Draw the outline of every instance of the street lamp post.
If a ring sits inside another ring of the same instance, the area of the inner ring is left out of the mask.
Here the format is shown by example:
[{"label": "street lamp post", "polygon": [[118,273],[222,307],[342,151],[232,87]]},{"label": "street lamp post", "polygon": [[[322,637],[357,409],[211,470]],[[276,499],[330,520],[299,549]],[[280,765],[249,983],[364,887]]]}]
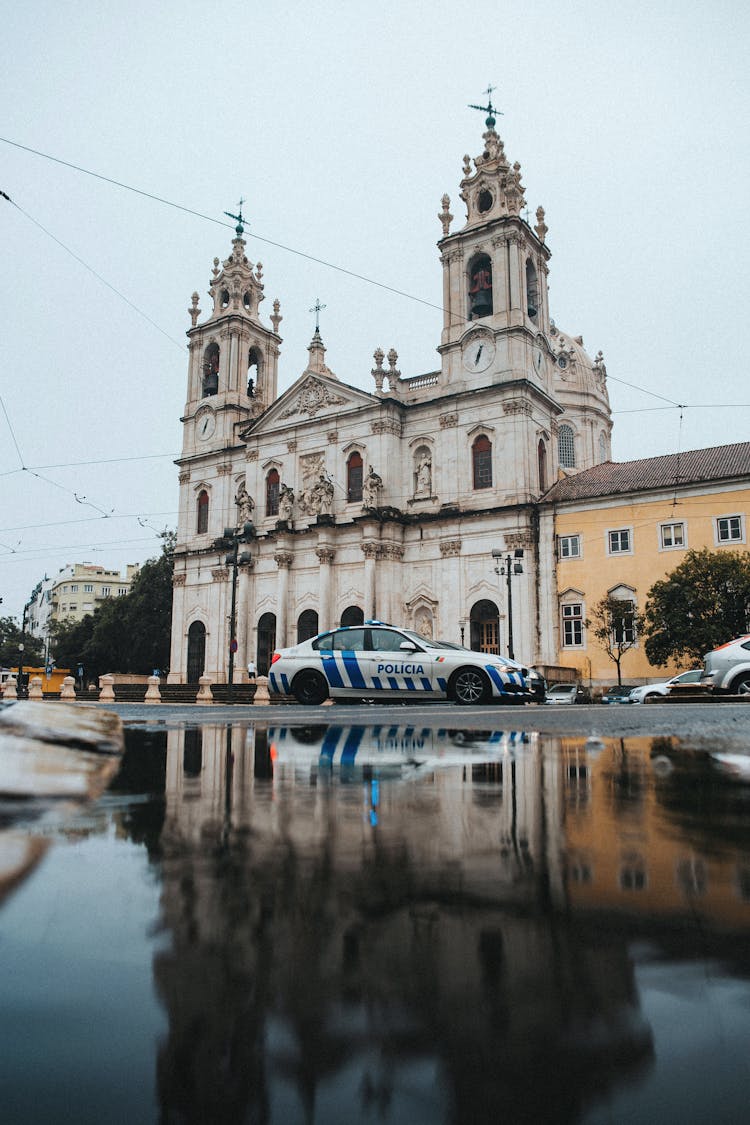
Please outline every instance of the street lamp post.
[{"label": "street lamp post", "polygon": [[508,656],[514,660],[513,635],[512,590],[512,576],[524,573],[521,561],[524,554],[523,549],[516,548],[512,558],[509,552],[503,560],[503,552],[498,549],[492,549],[492,557],[496,560],[495,573],[506,576],[508,615]]},{"label": "street lamp post", "polygon": [[27,614],[30,603],[26,603],[23,608],[21,636],[21,640],[18,646],[19,657],[18,676],[18,696],[24,698],[24,682],[23,678],[24,670],[25,633]]},{"label": "street lamp post", "polygon": [[225,528],[221,539],[217,540],[217,544],[224,548],[229,547],[230,551],[225,557],[225,564],[232,567],[231,586],[231,603],[229,623],[228,691],[227,698],[228,705],[233,703],[233,690],[234,658],[238,645],[235,634],[236,628],[236,594],[238,567],[252,563],[252,556],[248,550],[239,555],[239,543],[247,543],[255,536],[255,529],[252,522],[248,521],[240,528]]}]

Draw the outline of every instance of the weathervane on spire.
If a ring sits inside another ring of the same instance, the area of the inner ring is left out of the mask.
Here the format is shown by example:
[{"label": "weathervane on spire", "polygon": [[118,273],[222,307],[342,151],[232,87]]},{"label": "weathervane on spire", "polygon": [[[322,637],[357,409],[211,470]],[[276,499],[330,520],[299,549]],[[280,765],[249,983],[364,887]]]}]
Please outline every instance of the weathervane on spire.
[{"label": "weathervane on spire", "polygon": [[502,112],[493,107],[491,99],[491,93],[497,88],[489,84],[486,91],[488,98],[488,104],[484,106],[470,104],[468,107],[487,113],[486,124],[488,129],[493,129],[496,123],[496,114],[503,115]]},{"label": "weathervane on spire", "polygon": [[308,311],[314,312],[316,316],[315,333],[318,334],[319,332],[319,313],[328,306],[324,304],[320,304],[319,298],[316,298],[316,304]]},{"label": "weathervane on spire", "polygon": [[235,215],[228,212],[224,212],[225,215],[237,222],[236,233],[239,238],[244,234],[244,221],[242,214],[242,206],[246,200],[241,197],[238,204],[238,208],[239,214]]}]

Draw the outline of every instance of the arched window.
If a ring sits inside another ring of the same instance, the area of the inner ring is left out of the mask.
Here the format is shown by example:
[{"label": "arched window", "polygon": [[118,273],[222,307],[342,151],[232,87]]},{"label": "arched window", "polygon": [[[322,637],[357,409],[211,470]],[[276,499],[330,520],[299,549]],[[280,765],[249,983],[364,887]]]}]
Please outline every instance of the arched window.
[{"label": "arched window", "polygon": [[349,606],[343,611],[340,624],[342,627],[353,626],[360,626],[364,624],[364,615],[363,610],[356,606]]},{"label": "arched window", "polygon": [[473,489],[492,488],[492,445],[486,435],[480,435],[475,440],[472,446]]},{"label": "arched window", "polygon": [[468,315],[470,320],[486,317],[491,315],[493,311],[492,268],[491,259],[485,254],[479,254],[470,265],[468,275],[469,287],[468,285],[469,304]]},{"label": "arched window", "polygon": [[363,495],[363,461],[361,455],[355,451],[349,457],[347,461],[347,500],[350,502],[361,502]]},{"label": "arched window", "polygon": [[188,683],[197,683],[204,672],[206,632],[205,625],[200,621],[194,621],[190,626],[188,632],[187,657],[187,673],[186,678]]},{"label": "arched window", "polygon": [[546,491],[547,487],[547,461],[546,446],[544,440],[540,439],[538,443],[538,467],[539,489],[542,493]]},{"label": "arched window", "polygon": [[606,435],[603,431],[599,436],[599,463],[603,463],[608,460],[607,447],[607,439]]},{"label": "arched window", "polygon": [[317,612],[313,610],[305,610],[300,614],[297,625],[297,643],[301,643],[317,635],[319,631],[318,616]]},{"label": "arched window", "polygon": [[205,534],[208,530],[209,502],[209,497],[206,490],[201,490],[197,498],[197,515],[196,530],[197,534]]},{"label": "arched window", "polygon": [[565,468],[574,468],[576,464],[575,451],[574,430],[568,425],[561,425],[559,428],[558,438],[559,464]]},{"label": "arched window", "polygon": [[278,515],[279,509],[279,501],[280,481],[279,472],[275,469],[271,469],[266,478],[266,516]]},{"label": "arched window", "polygon": [[220,351],[218,344],[212,343],[206,347],[204,354],[202,368],[202,397],[206,397],[218,394],[219,378],[219,373]]},{"label": "arched window", "polygon": [[532,260],[527,258],[526,265],[526,282],[527,314],[532,321],[536,324],[538,318],[539,300],[538,278],[536,268]]},{"label": "arched window", "polygon": [[261,354],[257,348],[253,347],[249,349],[248,356],[247,387],[247,395],[254,398],[259,385],[259,380],[261,369]]}]

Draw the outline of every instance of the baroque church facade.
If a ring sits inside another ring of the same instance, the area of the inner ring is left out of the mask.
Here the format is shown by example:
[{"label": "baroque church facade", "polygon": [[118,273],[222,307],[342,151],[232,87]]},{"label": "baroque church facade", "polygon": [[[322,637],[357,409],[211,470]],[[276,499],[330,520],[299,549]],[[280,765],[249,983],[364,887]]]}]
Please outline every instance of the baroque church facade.
[{"label": "baroque church facade", "polygon": [[443,275],[443,322],[437,370],[413,376],[401,375],[396,352],[375,351],[371,392],[350,385],[326,365],[326,349],[316,325],[306,368],[292,386],[278,395],[280,305],[264,323],[262,268],[247,260],[241,219],[227,260],[216,259],[209,290],[213,308],[202,322],[197,292],[192,297],[188,381],[179,472],[180,498],[175,563],[170,682],[194,682],[204,672],[217,682],[245,680],[248,659],[264,674],[274,648],[291,645],[328,628],[375,618],[485,651],[512,653],[527,664],[555,665],[559,643],[553,513],[538,501],[559,475],[610,460],[612,424],[602,354],[592,361],[579,339],[561,333],[550,316],[547,281],[550,254],[543,208],[531,227],[518,163],[509,163],[490,108],[480,156],[465,159],[459,193],[466,210],[465,223],[454,231],[449,196],[441,198],[439,251]]}]

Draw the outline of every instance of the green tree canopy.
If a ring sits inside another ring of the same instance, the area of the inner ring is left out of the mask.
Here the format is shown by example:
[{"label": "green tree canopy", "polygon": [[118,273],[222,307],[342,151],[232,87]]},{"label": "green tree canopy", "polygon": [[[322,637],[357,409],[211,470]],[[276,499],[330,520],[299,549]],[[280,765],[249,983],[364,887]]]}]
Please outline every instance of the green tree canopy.
[{"label": "green tree canopy", "polygon": [[0,618],[0,666],[8,668],[17,668],[19,661],[19,644],[24,643],[23,661],[25,665],[38,667],[42,665],[44,657],[44,646],[41,640],[32,636],[27,632],[22,634],[21,628],[11,616]]},{"label": "green tree canopy", "polygon": [[170,648],[174,535],[165,531],[162,555],[143,564],[134,580],[127,595],[106,599],[93,615],[88,615],[79,622],[64,621],[53,625],[52,648],[58,666],[75,669],[79,663],[83,664],[86,678],[93,681],[106,672],[151,674],[155,667],[164,671],[168,666]]},{"label": "green tree canopy", "polygon": [[681,564],[664,579],[655,583],[648,592],[644,616],[645,650],[651,664],[663,665],[672,660],[682,663],[701,663],[706,652],[748,631],[750,624],[750,552],[714,551],[705,548],[699,551],[689,550]]}]

